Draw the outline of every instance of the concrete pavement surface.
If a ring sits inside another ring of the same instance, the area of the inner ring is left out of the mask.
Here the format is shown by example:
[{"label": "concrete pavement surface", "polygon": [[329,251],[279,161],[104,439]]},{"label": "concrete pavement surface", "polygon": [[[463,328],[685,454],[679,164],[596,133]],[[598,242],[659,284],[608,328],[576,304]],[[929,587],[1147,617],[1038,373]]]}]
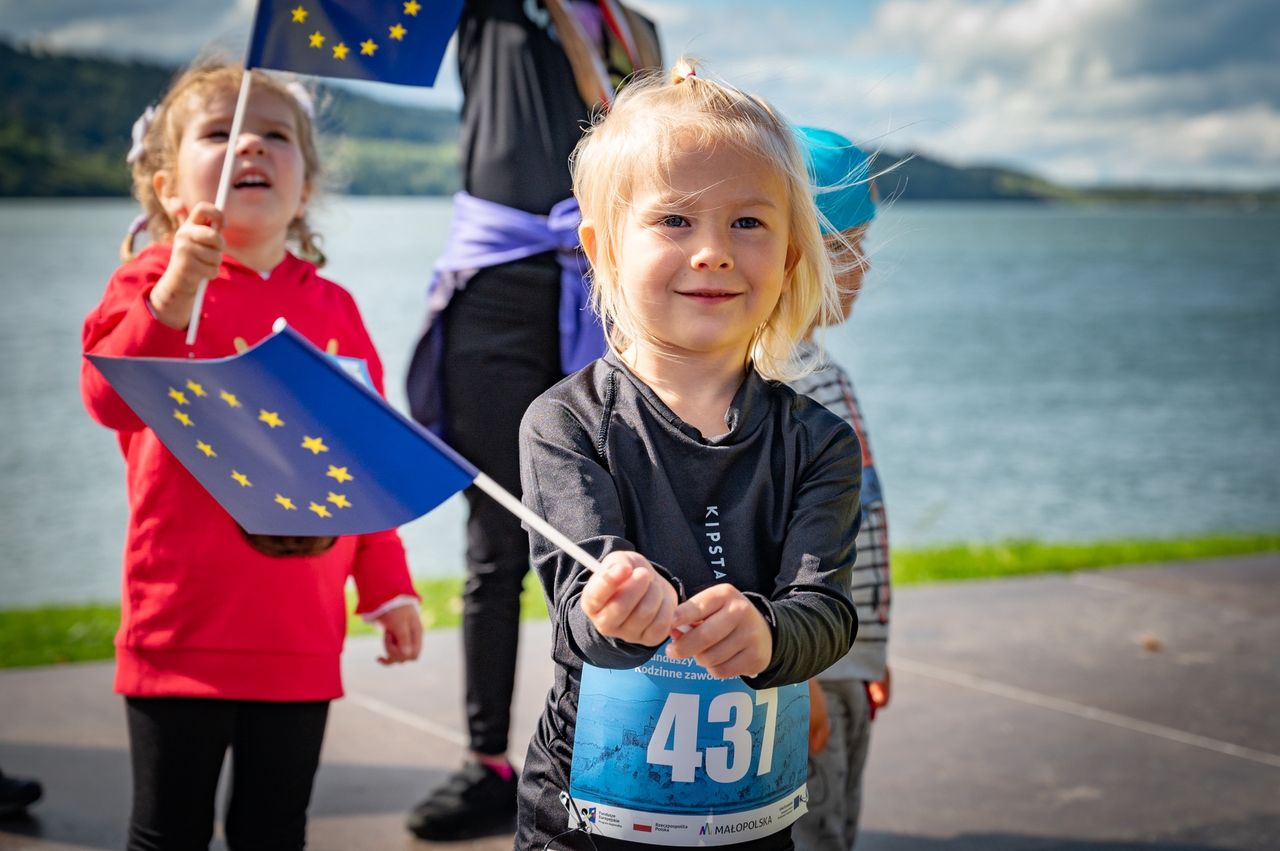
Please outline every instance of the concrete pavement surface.
[{"label": "concrete pavement surface", "polygon": [[[891,658],[894,676],[893,705],[877,720],[866,774],[862,851],[1059,851],[1192,851],[1196,849],[1280,849],[1280,554],[901,589],[896,593]],[[375,665],[376,639],[349,641],[344,664],[348,696],[334,705],[311,810],[308,847],[320,851],[452,849],[482,851],[511,848],[510,834],[444,846],[414,840],[402,827],[407,810],[460,763],[465,750],[458,632],[429,632],[420,663],[389,670]],[[58,851],[123,848],[130,794],[123,702],[111,693],[110,662],[0,672],[0,766],[10,773],[40,778],[47,792],[27,818],[0,822],[0,850]],[[521,753],[539,713],[551,675],[546,621],[524,627],[513,740]]]}]

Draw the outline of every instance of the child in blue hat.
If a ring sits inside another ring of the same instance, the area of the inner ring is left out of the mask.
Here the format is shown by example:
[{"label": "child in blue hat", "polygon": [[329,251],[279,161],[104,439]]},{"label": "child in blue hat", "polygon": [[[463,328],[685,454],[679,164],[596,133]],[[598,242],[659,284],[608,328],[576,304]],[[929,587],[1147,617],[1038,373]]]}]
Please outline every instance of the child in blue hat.
[{"label": "child in blue hat", "polygon": [[[811,715],[810,720],[809,813],[792,827],[796,851],[846,851],[855,845],[860,811],[862,773],[868,752],[871,719],[889,700],[889,676],[886,653],[889,623],[890,577],[888,533],[882,494],[874,466],[871,446],[849,375],[812,340],[812,330],[806,344],[814,349],[822,366],[789,386],[816,400],[846,420],[855,429],[861,445],[863,469],[861,497],[862,525],[856,540],[857,552],[851,594],[859,615],[858,635],[847,656],[810,682]],[[827,243],[841,288],[843,315],[847,318],[869,265],[861,243],[876,212],[875,188],[870,176],[870,157],[842,135],[826,130],[798,127]]]}]

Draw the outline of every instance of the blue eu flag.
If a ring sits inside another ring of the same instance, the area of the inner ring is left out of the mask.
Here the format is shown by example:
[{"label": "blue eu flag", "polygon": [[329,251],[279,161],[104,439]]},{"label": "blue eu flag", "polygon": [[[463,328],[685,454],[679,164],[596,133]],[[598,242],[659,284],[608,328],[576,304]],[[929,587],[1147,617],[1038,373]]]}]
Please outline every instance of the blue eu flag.
[{"label": "blue eu flag", "polygon": [[365,533],[394,528],[429,511],[476,479],[478,471],[435,436],[391,408],[379,395],[287,326],[249,350],[228,358],[205,360],[87,356],[132,409],[235,520],[250,533],[295,536],[320,536]]},{"label": "blue eu flag", "polygon": [[463,0],[408,0],[404,2],[378,2],[374,0],[259,0],[245,67],[269,68],[311,75],[359,79],[415,86],[432,86],[447,45],[459,18]]}]

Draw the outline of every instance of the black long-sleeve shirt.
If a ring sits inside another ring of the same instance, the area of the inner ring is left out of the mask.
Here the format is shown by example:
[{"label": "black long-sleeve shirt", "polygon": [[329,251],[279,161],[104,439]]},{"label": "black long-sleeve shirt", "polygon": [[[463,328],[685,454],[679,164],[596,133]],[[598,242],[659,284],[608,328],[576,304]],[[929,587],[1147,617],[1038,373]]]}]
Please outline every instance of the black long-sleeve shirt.
[{"label": "black long-sleeve shirt", "polygon": [[[857,616],[847,595],[859,522],[860,454],[852,428],[818,404],[750,371],[726,415],[727,434],[710,440],[682,421],[611,353],[545,392],[527,411],[521,429],[522,484],[525,503],[598,559],[615,550],[637,550],[673,581],[684,598],[720,582],[731,582],[758,606],[773,630],[773,656],[766,670],[746,683],[757,690],[806,680],[843,657],[856,634]],[[529,751],[522,781],[522,815],[517,847],[538,847],[568,827],[567,813],[556,797],[567,786],[583,661],[605,668],[633,668],[650,659],[655,649],[603,637],[580,610],[579,599],[590,573],[543,537],[531,531],[532,558],[548,595],[554,634],[555,682]],[[741,848],[790,848],[788,830]],[[631,843],[615,844],[595,838],[598,847],[637,847]]]}]

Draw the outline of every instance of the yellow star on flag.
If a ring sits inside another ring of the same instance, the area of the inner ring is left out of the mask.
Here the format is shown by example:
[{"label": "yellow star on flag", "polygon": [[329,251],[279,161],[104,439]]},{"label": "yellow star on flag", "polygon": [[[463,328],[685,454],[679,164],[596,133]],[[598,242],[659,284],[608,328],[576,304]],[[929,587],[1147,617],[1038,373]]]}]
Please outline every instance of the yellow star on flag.
[{"label": "yellow star on flag", "polygon": [[333,478],[341,483],[352,481],[354,477],[349,473],[347,467],[338,467],[330,464],[326,475]]},{"label": "yellow star on flag", "polygon": [[339,508],[347,508],[352,506],[352,503],[342,494],[338,494],[333,492],[329,492],[326,500]]},{"label": "yellow star on flag", "polygon": [[192,427],[194,424],[190,417],[180,410],[175,409],[173,413],[175,419],[182,423],[184,427]]},{"label": "yellow star on flag", "polygon": [[284,421],[279,417],[278,413],[266,411],[265,409],[260,409],[258,419],[272,428],[281,427],[285,425]]},{"label": "yellow star on flag", "polygon": [[416,16],[422,7],[420,3],[416,2],[416,0],[408,0],[408,2],[404,2],[403,4],[404,14],[412,16]]},{"label": "yellow star on flag", "polygon": [[209,443],[208,444],[201,440],[197,440],[196,444],[196,448],[200,451],[205,454],[206,457],[217,457],[217,454]]},{"label": "yellow star on flag", "polygon": [[333,58],[340,60],[345,60],[349,52],[349,48],[343,43],[341,42],[333,47]]},{"label": "yellow star on flag", "polygon": [[251,487],[252,483],[246,475],[235,470],[231,471],[231,477],[243,487]]},{"label": "yellow star on flag", "polygon": [[298,6],[291,10],[292,17],[292,21],[296,23],[304,23],[308,15],[308,11],[302,6]]},{"label": "yellow star on flag", "polygon": [[274,502],[278,503],[286,510],[296,510],[296,507],[291,499],[280,494],[276,494],[274,498]]},{"label": "yellow star on flag", "polygon": [[231,408],[238,408],[242,406],[240,402],[236,396],[228,391],[222,390],[219,395],[222,401],[226,402]]},{"label": "yellow star on flag", "polygon": [[309,509],[320,517],[323,518],[329,518],[332,516],[327,507],[313,501],[309,505]]},{"label": "yellow star on flag", "polygon": [[321,48],[323,45],[326,37],[318,31],[316,31],[309,36],[309,43],[312,48]]},{"label": "yellow star on flag", "polygon": [[371,38],[361,43],[361,55],[373,56],[378,48],[378,46]]},{"label": "yellow star on flag", "polygon": [[181,391],[171,387],[168,391],[167,395],[180,405],[186,405],[190,404],[184,393]]},{"label": "yellow star on flag", "polygon": [[327,446],[323,443],[323,439],[319,437],[305,436],[301,444],[302,448],[310,450],[316,455],[329,451]]},{"label": "yellow star on flag", "polygon": [[401,24],[397,23],[389,28],[389,34],[391,39],[395,40],[402,41],[407,31]]},{"label": "yellow star on flag", "polygon": [[207,396],[207,394],[202,385],[201,385],[193,380],[188,380],[185,385],[187,389],[191,391],[195,396],[201,398]]}]

